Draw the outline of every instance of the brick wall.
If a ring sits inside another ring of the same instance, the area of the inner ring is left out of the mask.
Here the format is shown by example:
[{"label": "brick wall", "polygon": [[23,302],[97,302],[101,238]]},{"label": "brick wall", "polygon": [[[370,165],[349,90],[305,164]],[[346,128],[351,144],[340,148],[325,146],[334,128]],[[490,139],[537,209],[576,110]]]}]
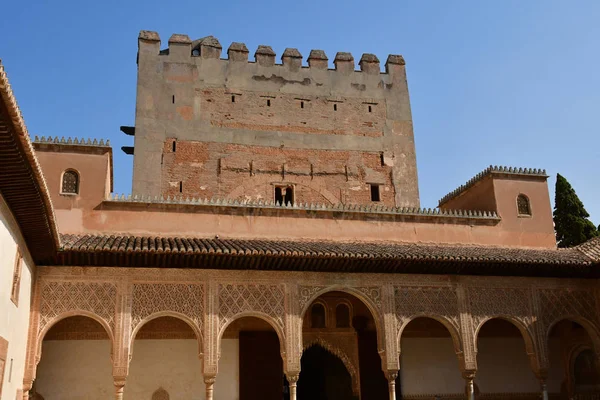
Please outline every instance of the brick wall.
[{"label": "brick wall", "polygon": [[202,142],[182,141],[169,138],[163,145],[162,191],[163,195],[198,197],[204,198],[259,199],[274,201],[275,186],[288,185],[294,186],[294,201],[333,204],[343,203],[366,204],[371,203],[371,185],[379,186],[380,202],[387,205],[394,205],[394,192],[390,177],[391,168],[382,164],[382,154],[375,152],[305,150]]}]

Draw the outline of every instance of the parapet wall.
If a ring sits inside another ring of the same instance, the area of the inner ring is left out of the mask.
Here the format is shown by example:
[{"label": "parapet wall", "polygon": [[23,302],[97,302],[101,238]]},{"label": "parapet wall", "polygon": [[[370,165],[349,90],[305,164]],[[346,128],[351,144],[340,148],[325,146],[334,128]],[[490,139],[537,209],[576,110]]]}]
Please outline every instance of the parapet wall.
[{"label": "parapet wall", "polygon": [[[234,43],[229,46],[226,59],[221,59],[222,47],[215,37],[207,37],[193,42],[187,35],[171,35],[167,49],[161,51],[158,33],[143,31],[139,35],[137,100],[133,192],[155,195],[165,194],[164,170],[193,171],[192,176],[200,169],[210,184],[219,181],[216,170],[206,170],[191,152],[187,160],[179,159],[178,168],[165,164],[166,142],[207,142],[271,148],[273,153],[267,157],[250,150],[247,160],[241,160],[244,164],[268,162],[270,156],[278,156],[286,162],[283,149],[353,152],[369,152],[385,161],[382,166],[388,167],[392,190],[392,204],[398,206],[419,206],[415,149],[404,59],[397,55],[389,56],[382,74],[379,59],[374,54],[363,54],[359,62],[360,70],[356,71],[352,53],[337,52],[334,61],[335,69],[328,69],[328,58],[322,50],[312,50],[307,60],[309,66],[302,66],[302,56],[297,49],[287,48],[281,56],[281,64],[276,64],[276,53],[268,46],[259,46],[254,55],[254,61],[249,61],[249,51],[243,43]],[[177,176],[166,177],[171,182],[185,182],[188,174],[180,171]],[[231,186],[248,183],[246,174],[227,182]],[[364,185],[367,173],[359,159],[354,167],[365,171],[358,183]],[[204,193],[184,193],[199,196]]]}]

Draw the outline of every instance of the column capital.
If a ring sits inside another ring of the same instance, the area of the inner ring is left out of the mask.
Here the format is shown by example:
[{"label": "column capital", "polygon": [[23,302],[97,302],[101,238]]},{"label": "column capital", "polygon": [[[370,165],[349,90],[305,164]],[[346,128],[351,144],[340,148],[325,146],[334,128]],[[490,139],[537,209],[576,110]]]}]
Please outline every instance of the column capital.
[{"label": "column capital", "polygon": [[462,371],[462,375],[465,380],[474,380],[476,375],[477,370],[471,369],[467,369],[469,370],[464,370]]},{"label": "column capital", "polygon": [[394,383],[397,378],[399,373],[399,370],[391,369],[386,371],[386,379],[387,377],[388,381],[394,381]]},{"label": "column capital", "polygon": [[292,371],[290,372],[286,372],[285,374],[288,381],[290,385],[292,384],[296,384],[299,378],[300,371]]}]

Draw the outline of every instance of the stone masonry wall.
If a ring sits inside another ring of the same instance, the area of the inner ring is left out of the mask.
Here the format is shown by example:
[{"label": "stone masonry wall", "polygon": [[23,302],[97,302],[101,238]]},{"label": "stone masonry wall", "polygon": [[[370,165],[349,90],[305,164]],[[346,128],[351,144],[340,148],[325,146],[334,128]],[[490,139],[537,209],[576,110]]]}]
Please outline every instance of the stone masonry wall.
[{"label": "stone masonry wall", "polygon": [[296,200],[302,202],[331,204],[348,203],[366,204],[371,202],[371,185],[379,185],[381,204],[394,205],[394,192],[390,177],[391,167],[383,165],[379,154],[367,152],[289,149],[204,142],[179,141],[173,146],[174,138],[168,138],[163,149],[163,163],[161,185],[161,194],[173,196],[198,196],[204,198],[230,198],[242,200],[273,200],[275,187],[281,185],[293,185]]},{"label": "stone masonry wall", "polygon": [[348,53],[338,53],[334,59],[335,69],[330,71],[325,53],[314,49],[308,58],[308,67],[302,66],[302,57],[296,49],[285,49],[281,64],[275,64],[275,53],[267,46],[259,46],[253,63],[248,61],[248,50],[241,42],[230,45],[227,59],[221,59],[221,44],[211,37],[192,42],[186,35],[173,35],[166,50],[160,50],[160,39],[155,32],[141,31],[139,39],[137,100],[133,190],[134,194],[208,197],[261,198],[273,201],[273,186],[280,183],[293,185],[295,202],[371,203],[370,183],[380,185],[381,201],[388,205],[419,207],[416,162],[412,123],[404,63],[402,56],[389,56],[383,74],[376,56],[364,53],[359,63],[361,71],[356,71],[353,56]]}]

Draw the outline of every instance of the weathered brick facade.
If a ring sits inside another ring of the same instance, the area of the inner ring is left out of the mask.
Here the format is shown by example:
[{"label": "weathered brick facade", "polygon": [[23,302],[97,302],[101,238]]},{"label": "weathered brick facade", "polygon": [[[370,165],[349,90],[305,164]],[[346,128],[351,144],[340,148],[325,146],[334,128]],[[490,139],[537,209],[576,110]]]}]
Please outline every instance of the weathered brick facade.
[{"label": "weathered brick facade", "polygon": [[385,73],[380,72],[379,60],[373,55],[365,54],[361,58],[359,71],[355,71],[354,58],[348,53],[337,53],[334,70],[327,69],[327,58],[323,52],[313,50],[308,60],[309,67],[301,67],[302,56],[296,49],[285,49],[281,65],[275,63],[275,53],[268,47],[260,46],[255,55],[256,62],[248,62],[248,52],[243,44],[233,43],[228,51],[228,59],[220,59],[221,47],[217,40],[209,37],[192,43],[184,34],[171,37],[168,50],[160,51],[160,40],[155,33],[141,32],[139,40],[133,193],[143,195],[150,195],[229,198],[275,201],[277,187],[292,188],[294,202],[362,204],[379,203],[395,206],[419,207],[415,151],[409,100],[403,59],[399,56],[388,56]]}]

